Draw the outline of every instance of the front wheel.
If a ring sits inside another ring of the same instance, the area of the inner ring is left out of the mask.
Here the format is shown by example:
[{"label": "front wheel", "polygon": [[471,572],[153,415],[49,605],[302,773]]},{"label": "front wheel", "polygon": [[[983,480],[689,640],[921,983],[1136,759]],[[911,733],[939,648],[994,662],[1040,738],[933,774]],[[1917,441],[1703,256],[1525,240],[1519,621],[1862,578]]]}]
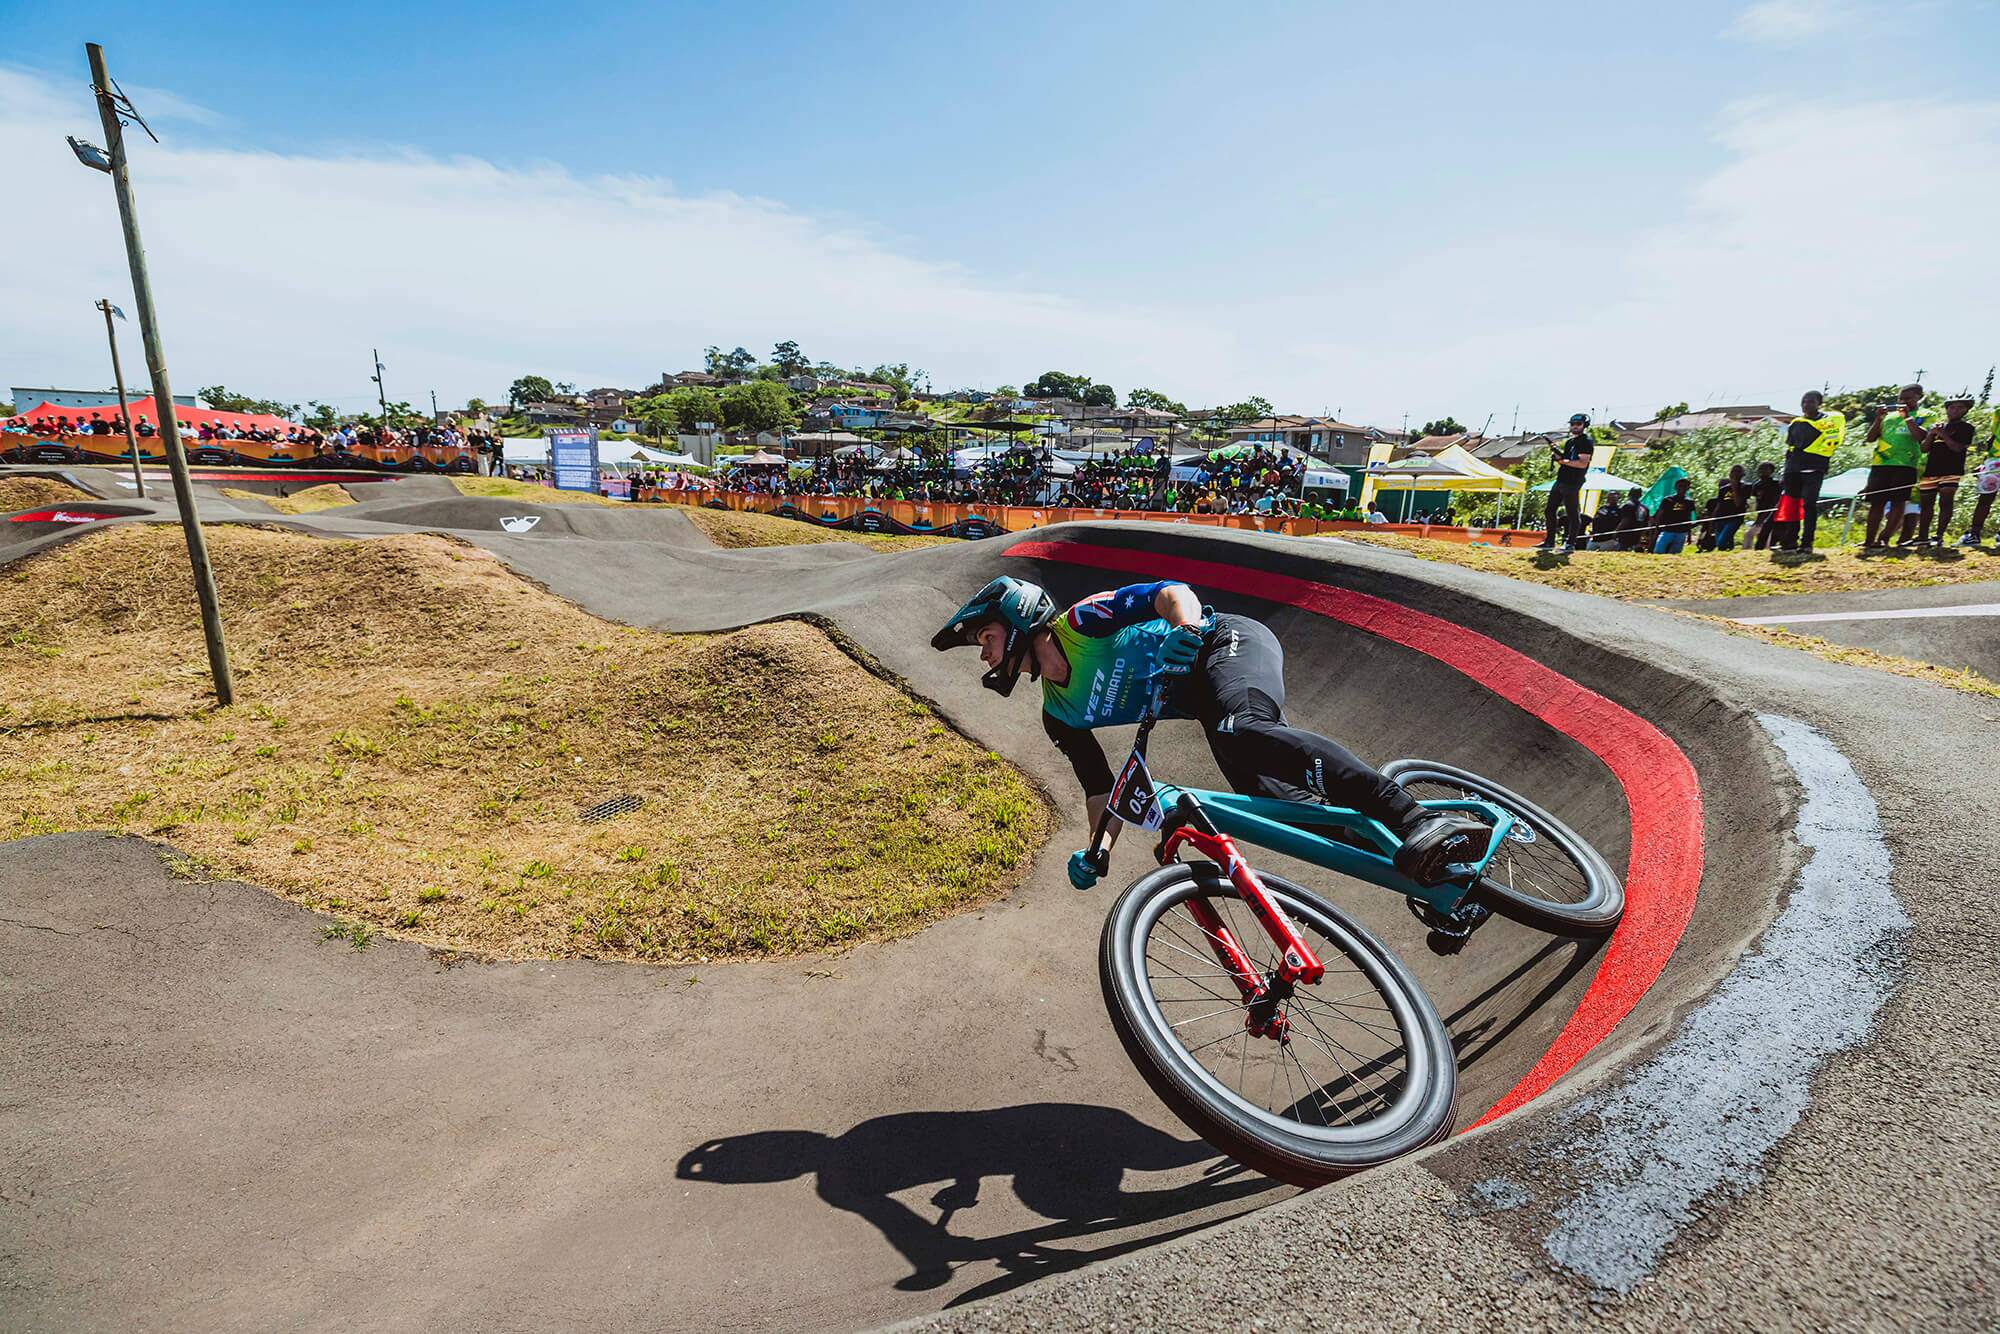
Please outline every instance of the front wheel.
[{"label": "front wheel", "polygon": [[1277,966],[1277,949],[1225,875],[1213,863],[1175,864],[1147,874],[1122,893],[1107,918],[1101,938],[1100,977],[1109,1015],[1131,1059],[1169,1110],[1216,1148],[1254,1170],[1290,1184],[1311,1187],[1436,1143],[1451,1131],[1456,1109],[1456,1063],[1448,1034],[1429,998],[1395,955],[1333,906],[1309,891],[1275,876],[1261,876],[1267,890],[1326,968],[1319,983],[1299,986],[1282,1007],[1290,1038],[1283,1042],[1249,1033],[1242,997],[1211,949],[1204,929],[1183,905],[1202,898],[1266,976]]},{"label": "front wheel", "polygon": [[1401,758],[1381,769],[1418,801],[1481,800],[1506,810],[1517,822],[1481,875],[1475,892],[1499,912],[1530,926],[1559,933],[1605,931],[1616,925],[1624,911],[1624,887],[1600,854],[1574,831],[1534,803],[1480,775],[1435,761]]}]

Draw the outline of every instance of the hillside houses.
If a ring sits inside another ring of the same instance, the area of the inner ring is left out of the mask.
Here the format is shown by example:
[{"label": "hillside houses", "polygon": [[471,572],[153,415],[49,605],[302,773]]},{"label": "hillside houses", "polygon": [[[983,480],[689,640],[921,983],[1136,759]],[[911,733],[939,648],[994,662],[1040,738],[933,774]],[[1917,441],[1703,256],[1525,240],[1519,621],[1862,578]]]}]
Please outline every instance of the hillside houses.
[{"label": "hillside houses", "polygon": [[1320,417],[1279,415],[1230,428],[1226,433],[1230,442],[1261,445],[1289,454],[1317,458],[1337,465],[1360,466],[1366,463],[1369,449],[1386,437],[1377,429]]}]

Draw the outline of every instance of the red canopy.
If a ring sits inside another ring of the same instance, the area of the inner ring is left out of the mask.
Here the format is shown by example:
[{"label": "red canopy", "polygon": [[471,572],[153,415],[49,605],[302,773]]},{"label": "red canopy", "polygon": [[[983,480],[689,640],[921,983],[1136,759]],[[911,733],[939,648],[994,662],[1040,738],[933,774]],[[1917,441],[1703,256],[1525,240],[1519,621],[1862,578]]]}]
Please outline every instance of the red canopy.
[{"label": "red canopy", "polygon": [[[219,427],[232,426],[245,430],[287,430],[297,425],[274,415],[239,413],[175,405],[175,420],[195,427],[211,423]],[[65,407],[44,402],[37,407],[17,414],[11,421],[27,421],[56,416],[66,417],[73,422],[90,420],[93,413],[111,420],[117,416],[117,406]],[[129,400],[131,420],[135,423],[145,419],[159,425],[153,395]]]}]

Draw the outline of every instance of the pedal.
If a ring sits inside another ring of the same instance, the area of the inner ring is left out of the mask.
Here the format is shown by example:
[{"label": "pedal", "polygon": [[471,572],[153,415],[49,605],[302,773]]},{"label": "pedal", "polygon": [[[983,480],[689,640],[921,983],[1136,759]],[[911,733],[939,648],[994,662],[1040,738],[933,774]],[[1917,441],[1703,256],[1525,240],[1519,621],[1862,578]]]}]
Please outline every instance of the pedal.
[{"label": "pedal", "polygon": [[1453,956],[1460,952],[1475,930],[1491,917],[1491,909],[1484,904],[1468,900],[1461,903],[1451,914],[1442,913],[1418,898],[1405,899],[1415,917],[1427,927],[1426,944],[1433,953],[1441,957]]}]

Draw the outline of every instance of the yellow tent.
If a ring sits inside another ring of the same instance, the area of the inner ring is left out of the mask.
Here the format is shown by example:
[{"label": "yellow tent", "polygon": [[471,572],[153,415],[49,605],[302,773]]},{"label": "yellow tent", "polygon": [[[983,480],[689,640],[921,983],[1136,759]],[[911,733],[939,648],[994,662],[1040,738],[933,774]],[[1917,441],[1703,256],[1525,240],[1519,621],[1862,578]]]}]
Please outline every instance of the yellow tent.
[{"label": "yellow tent", "polygon": [[1526,491],[1526,481],[1489,465],[1455,443],[1432,456],[1415,456],[1394,464],[1388,460],[1393,446],[1385,441],[1372,447],[1359,505],[1365,510],[1379,491],[1441,491],[1503,494]]}]

